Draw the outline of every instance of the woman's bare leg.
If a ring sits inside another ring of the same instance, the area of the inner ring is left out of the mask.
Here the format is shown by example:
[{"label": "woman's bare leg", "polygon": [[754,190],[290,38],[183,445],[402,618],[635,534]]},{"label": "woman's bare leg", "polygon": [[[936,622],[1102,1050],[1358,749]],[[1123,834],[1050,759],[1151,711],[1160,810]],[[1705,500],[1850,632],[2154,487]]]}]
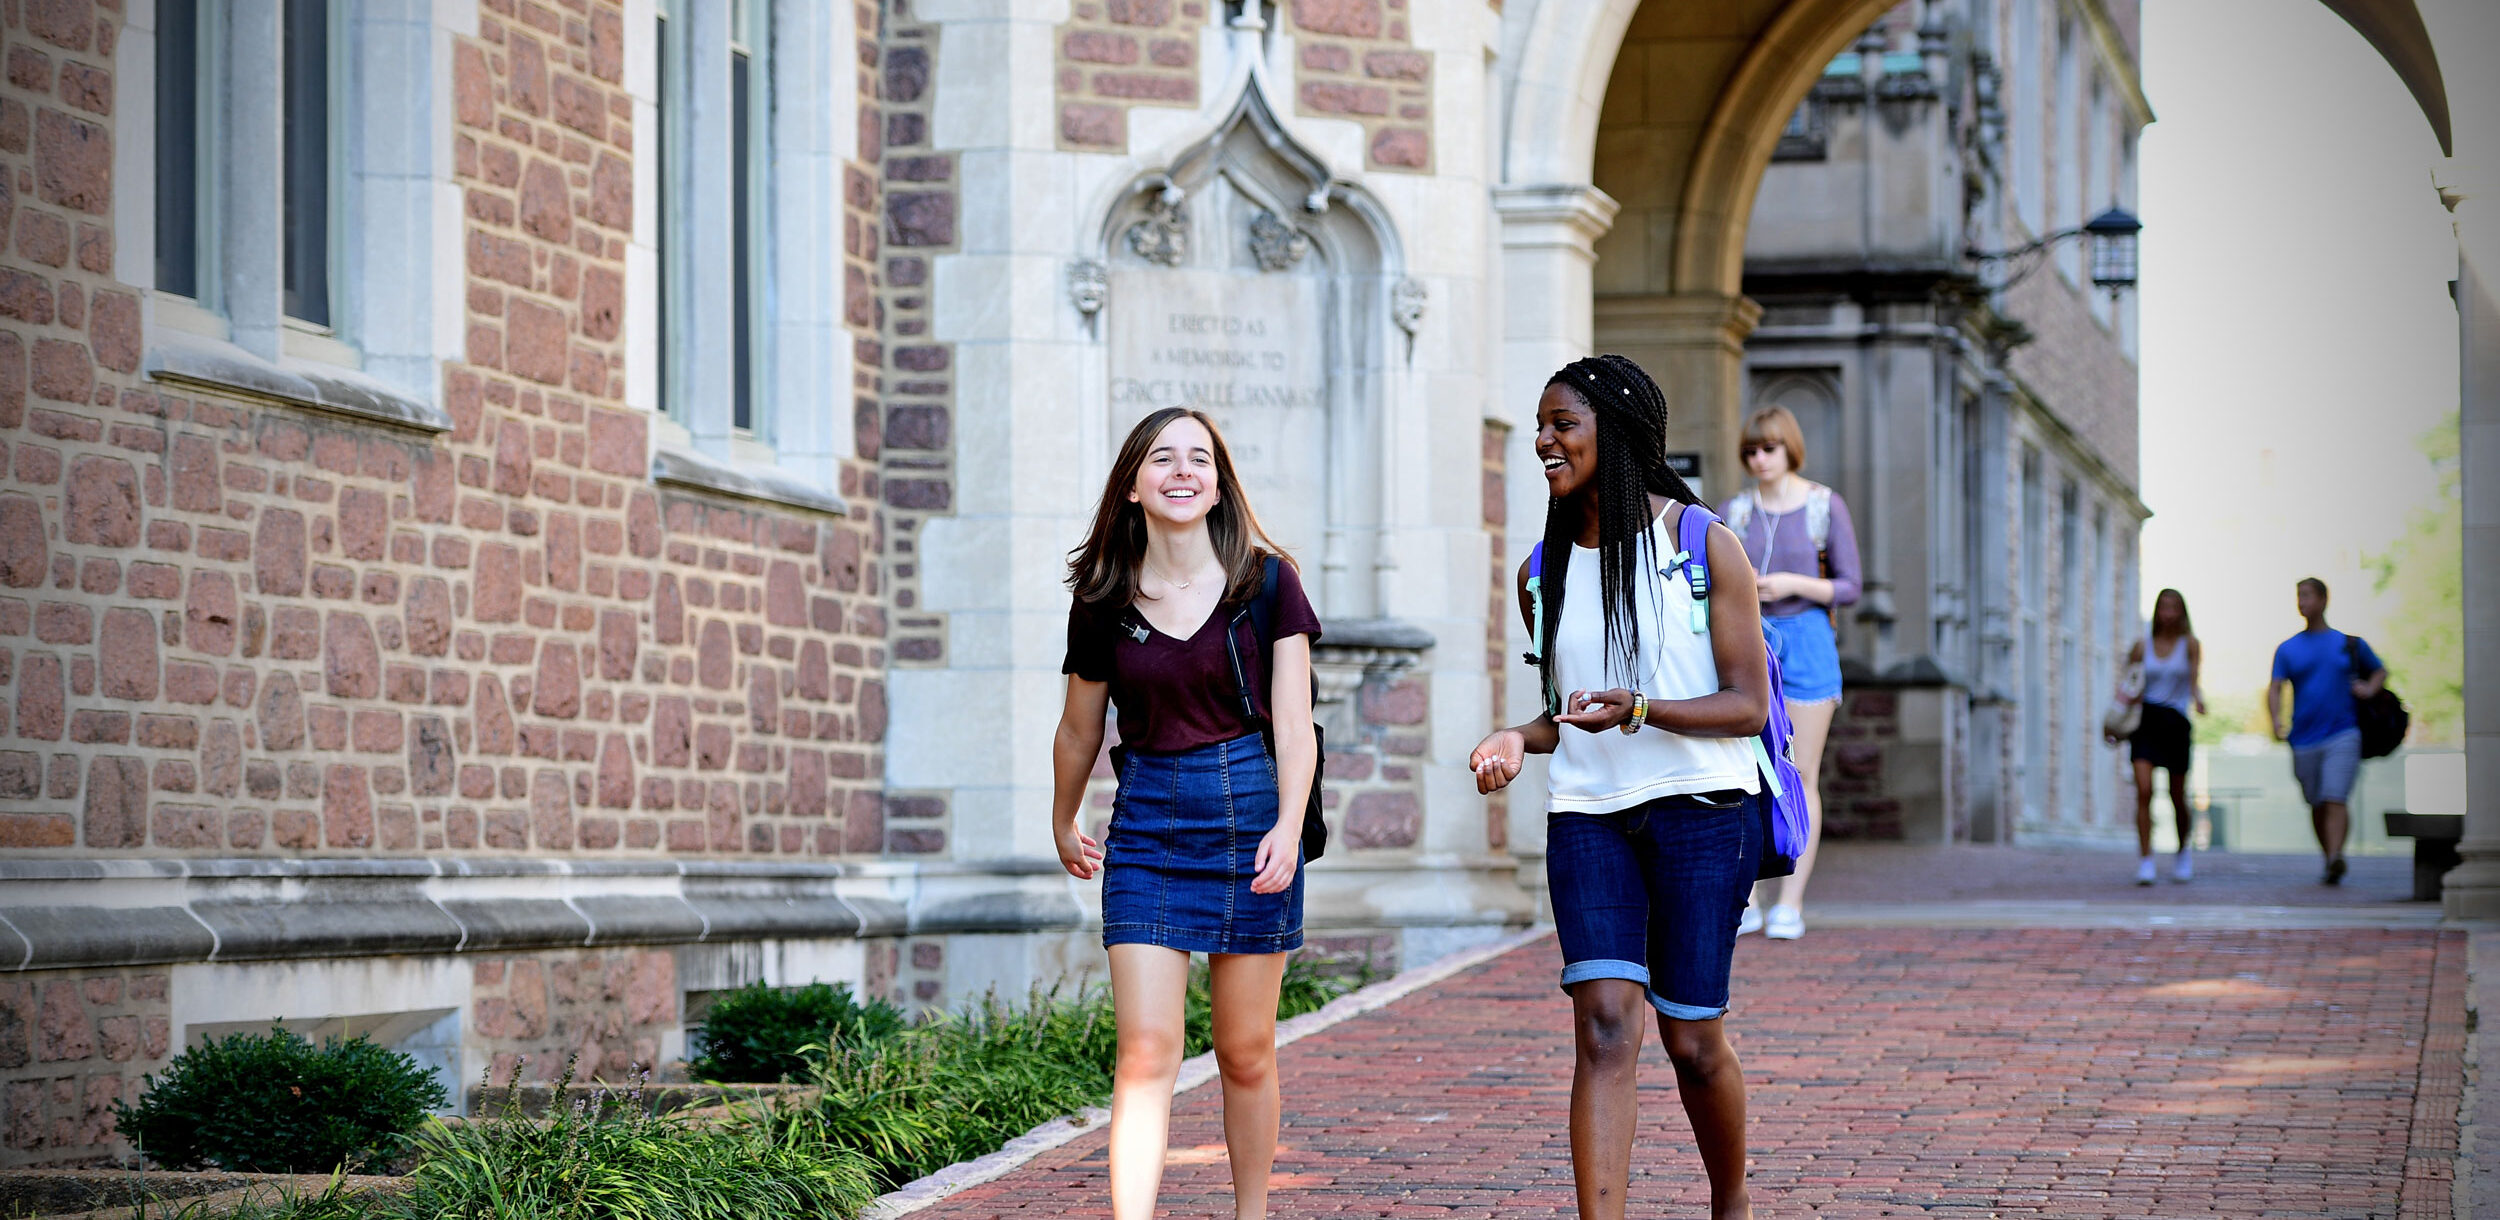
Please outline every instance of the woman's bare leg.
[{"label": "woman's bare leg", "polygon": [[1677,1076],[1679,1094],[1691,1124],[1711,1187],[1713,1220],[1746,1220],[1752,1215],[1746,1179],[1746,1095],[1739,1059],[1725,1038],[1722,1019],[1687,1021],[1660,1016],[1661,1032]]},{"label": "woman's bare leg", "polygon": [[1777,881],[1778,904],[1802,909],[1805,893],[1818,853],[1823,819],[1823,802],[1818,781],[1826,740],[1838,707],[1837,701],[1823,701],[1810,704],[1788,703],[1787,709],[1794,727],[1792,754],[1803,782],[1809,821],[1805,849],[1795,862],[1794,873]]},{"label": "woman's bare leg", "polygon": [[1222,1081],[1225,1142],[1235,1191],[1236,1220],[1263,1220],[1279,1131],[1280,1101],[1276,1065],[1275,1022],[1286,953],[1248,955],[1210,955],[1214,1048]]},{"label": "woman's bare leg", "polygon": [[[2135,785],[2135,823],[2140,857],[2150,857],[2153,853],[2152,835],[2153,825],[2151,806],[2154,794],[2154,766],[2149,760],[2138,759],[2133,762]],[[2183,785],[2185,781],[2174,772],[2173,777]]]},{"label": "woman's bare leg", "polygon": [[[2180,850],[2185,851],[2191,846],[2194,818],[2188,795],[2188,776],[2184,769],[2173,769],[2168,772],[2168,785]],[[2149,773],[2138,789],[2146,795],[2139,799],[2144,812],[2140,819],[2149,829]]]},{"label": "woman's bare leg", "polygon": [[1637,1123],[1637,1065],[1648,1005],[1644,986],[1625,979],[1592,979],[1571,986],[1575,1023],[1575,1064],[1570,1104],[1569,1135],[1580,1220],[1623,1220],[1628,1185],[1630,1152]]},{"label": "woman's bare leg", "polygon": [[1169,1115],[1185,1038],[1185,995],[1189,962],[1187,953],[1152,945],[1127,944],[1109,948],[1117,1043],[1109,1155],[1114,1220],[1150,1220],[1154,1217],[1167,1148]]}]

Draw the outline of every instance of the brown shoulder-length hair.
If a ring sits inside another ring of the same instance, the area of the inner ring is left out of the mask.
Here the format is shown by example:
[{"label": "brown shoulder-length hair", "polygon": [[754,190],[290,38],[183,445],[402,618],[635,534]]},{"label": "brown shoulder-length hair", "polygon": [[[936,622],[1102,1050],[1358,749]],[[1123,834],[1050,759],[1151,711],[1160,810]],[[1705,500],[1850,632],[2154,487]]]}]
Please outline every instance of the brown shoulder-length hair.
[{"label": "brown shoulder-length hair", "polygon": [[1122,445],[1108,477],[1085,540],[1070,552],[1067,583],[1079,601],[1091,606],[1125,607],[1135,599],[1147,536],[1143,507],[1127,498],[1159,435],[1176,420],[1191,418],[1205,427],[1211,442],[1219,498],[1205,517],[1212,545],[1228,576],[1223,603],[1236,604],[1257,595],[1262,584],[1265,557],[1272,553],[1292,563],[1284,549],[1267,536],[1255,516],[1216,422],[1201,410],[1169,406],[1150,413],[1138,422]]},{"label": "brown shoulder-length hair", "polygon": [[1757,410],[1748,417],[1740,435],[1740,459],[1739,470],[1743,469],[1741,447],[1748,445],[1778,444],[1786,455],[1791,473],[1802,473],[1806,466],[1807,454],[1802,430],[1795,416],[1784,406],[1772,405]]}]

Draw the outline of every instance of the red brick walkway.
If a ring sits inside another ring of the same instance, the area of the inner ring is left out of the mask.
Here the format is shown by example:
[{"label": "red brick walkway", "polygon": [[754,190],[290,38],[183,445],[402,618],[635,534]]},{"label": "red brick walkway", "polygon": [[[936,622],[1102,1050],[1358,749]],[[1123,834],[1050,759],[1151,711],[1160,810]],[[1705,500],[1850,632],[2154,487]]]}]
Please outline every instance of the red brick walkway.
[{"label": "red brick walkway", "polygon": [[[1751,1083],[1755,1199],[1760,1217],[2446,1217],[2463,1037],[2463,934],[2417,930],[2139,931],[1832,929],[1792,944],[1743,943],[1733,1032]],[[1570,1068],[1567,1003],[1553,985],[1560,962],[1550,938],[1284,1049],[1286,1118],[1273,1213],[1279,1216],[1511,1217],[1573,1215],[1564,1119]],[[1097,1131],[919,1214],[926,1217],[1107,1214],[1104,1135]],[[1645,1055],[1642,1107],[1649,1124],[1636,1149],[1632,1215],[1702,1216],[1708,1196],[1667,1068],[1653,1037]],[[1165,1215],[1230,1216],[1214,1085],[1180,1099],[1164,1193]]]}]

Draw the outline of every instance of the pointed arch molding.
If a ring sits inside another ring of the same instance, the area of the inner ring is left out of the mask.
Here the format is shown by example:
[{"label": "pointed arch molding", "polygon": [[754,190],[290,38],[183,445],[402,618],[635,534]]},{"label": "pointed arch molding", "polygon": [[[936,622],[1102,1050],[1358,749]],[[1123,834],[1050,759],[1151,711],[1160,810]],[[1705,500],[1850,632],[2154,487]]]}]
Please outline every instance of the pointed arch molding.
[{"label": "pointed arch molding", "polygon": [[1206,407],[1222,423],[1246,487],[1270,535],[1300,558],[1318,610],[1331,623],[1385,615],[1394,560],[1396,429],[1412,337],[1432,302],[1421,284],[1404,276],[1405,256],[1397,228],[1379,200],[1293,136],[1273,108],[1261,77],[1242,79],[1230,110],[1161,166],[1128,177],[1096,219],[1087,257],[1071,274],[1071,301],[1088,316],[1100,392],[1084,426],[1102,428],[1105,458],[1137,418],[1162,405]]},{"label": "pointed arch molding", "polygon": [[2414,0],[2321,0],[2323,4],[2353,27],[2393,68],[2421,108],[2438,141],[2443,155],[2453,156],[2451,117],[2445,85],[2432,40]]},{"label": "pointed arch molding", "polygon": [[[1136,174],[1103,211],[1092,257],[1111,258],[1147,194],[1178,188],[1184,197],[1217,173],[1233,172],[1244,191],[1280,217],[1291,217],[1350,258],[1362,257],[1383,275],[1403,271],[1403,249],[1395,226],[1377,199],[1358,184],[1337,177],[1324,159],[1293,137],[1278,118],[1257,76],[1244,79],[1233,108],[1202,137],[1173,156],[1166,167]],[[1340,207],[1361,225],[1359,234],[1333,214]],[[1265,157],[1245,156],[1249,141],[1264,151]]]}]

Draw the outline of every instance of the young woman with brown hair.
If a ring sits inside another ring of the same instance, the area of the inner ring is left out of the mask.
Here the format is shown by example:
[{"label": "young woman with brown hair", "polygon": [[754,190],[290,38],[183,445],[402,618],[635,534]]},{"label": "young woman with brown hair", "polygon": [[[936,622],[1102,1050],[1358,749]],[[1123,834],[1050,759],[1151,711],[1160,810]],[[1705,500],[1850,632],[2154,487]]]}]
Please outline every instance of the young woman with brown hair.
[{"label": "young woman with brown hair", "polygon": [[1843,693],[1832,613],[1859,600],[1861,585],[1860,557],[1849,507],[1835,490],[1802,477],[1807,455],[1803,432],[1791,411],[1775,405],[1754,412],[1741,434],[1739,455],[1755,482],[1723,505],[1726,522],[1742,542],[1757,572],[1763,617],[1778,651],[1789,718],[1794,726],[1793,757],[1802,777],[1808,812],[1808,833],[1791,875],[1758,885],[1757,893],[1774,899],[1765,918],[1758,904],[1748,904],[1739,934],[1761,929],[1769,939],[1793,940],[1804,934],[1803,903],[1816,858],[1823,815],[1818,776],[1824,746]]},{"label": "young woman with brown hair", "polygon": [[2154,773],[2157,768],[2168,770],[2168,787],[2178,841],[2172,879],[2179,882],[2191,881],[2193,813],[2187,794],[2192,748],[2192,715],[2205,711],[2201,687],[2201,643],[2195,635],[2183,594],[2170,587],[2158,592],[2147,636],[2134,644],[2123,665],[2131,669],[2141,665],[2144,679],[2141,691],[2130,698],[2142,707],[2137,729],[2128,739],[2136,789],[2135,821],[2139,848],[2136,884],[2154,885],[2153,821]]},{"label": "young woman with brown hair", "polygon": [[[1286,954],[1302,944],[1301,826],[1319,755],[1311,712],[1310,645],[1320,630],[1292,562],[1258,525],[1214,421],[1199,410],[1166,407],[1140,421],[1120,449],[1084,543],[1071,552],[1066,702],[1054,743],[1053,831],[1063,867],[1077,879],[1103,878],[1102,907],[1118,1041],[1109,1151],[1113,1213],[1120,1220],[1144,1220],[1154,1213],[1164,1161],[1173,1087],[1181,1059],[1190,953],[1207,953],[1212,970],[1213,1032],[1223,1091],[1224,1126],[1239,1220],[1263,1217],[1280,1119],[1273,1030]],[[1118,794],[1103,842],[1084,834],[1076,821],[1113,704],[1118,708]],[[1234,658],[1261,720],[1246,717]],[[1251,602],[1271,596],[1274,613],[1251,614]]]}]

